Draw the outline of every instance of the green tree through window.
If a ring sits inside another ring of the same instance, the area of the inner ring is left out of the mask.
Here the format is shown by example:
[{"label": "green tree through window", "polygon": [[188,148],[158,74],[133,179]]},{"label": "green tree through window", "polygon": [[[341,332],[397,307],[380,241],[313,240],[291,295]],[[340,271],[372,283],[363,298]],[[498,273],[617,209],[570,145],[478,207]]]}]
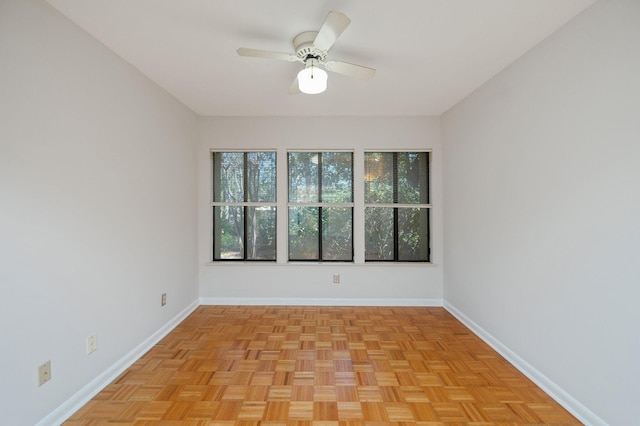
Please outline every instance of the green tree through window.
[{"label": "green tree through window", "polygon": [[276,152],[212,152],[213,174],[213,260],[276,260]]},{"label": "green tree through window", "polygon": [[417,261],[426,262],[430,261],[429,229],[430,209],[429,178],[429,152],[366,152],[365,157],[365,261]]},{"label": "green tree through window", "polygon": [[288,152],[288,173],[289,181],[288,206],[289,222],[288,226],[289,260],[353,261],[353,154],[349,152]]}]

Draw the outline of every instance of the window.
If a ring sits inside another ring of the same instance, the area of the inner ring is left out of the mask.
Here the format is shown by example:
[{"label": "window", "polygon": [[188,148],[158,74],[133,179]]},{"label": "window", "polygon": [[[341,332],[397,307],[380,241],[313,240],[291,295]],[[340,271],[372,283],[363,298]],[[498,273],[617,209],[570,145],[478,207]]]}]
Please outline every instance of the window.
[{"label": "window", "polygon": [[213,224],[213,260],[259,260],[276,261],[276,152],[212,152],[213,184],[213,200],[212,204]]},{"label": "window", "polygon": [[310,260],[321,261],[353,261],[353,152],[288,152],[288,176],[289,180],[288,203],[288,238],[289,260],[294,261]]},{"label": "window", "polygon": [[430,261],[429,229],[430,211],[429,176],[429,152],[366,152],[365,157],[365,261],[383,261],[426,262]]},{"label": "window", "polygon": [[[431,262],[430,224],[431,218],[430,170],[431,154],[426,151],[359,151],[364,161],[364,183],[354,187],[354,151],[290,151],[277,154],[275,150],[229,150],[212,152],[212,199],[211,203],[212,231],[212,261],[354,262],[354,231],[357,251],[356,262],[420,262]],[[276,164],[279,154],[281,162],[287,161],[287,186],[282,179],[278,190]],[[277,259],[277,239],[287,246],[279,249],[281,258]],[[286,217],[280,217],[277,225],[277,210],[286,211]],[[354,228],[354,217],[365,219]],[[278,202],[277,191],[282,191]]]}]

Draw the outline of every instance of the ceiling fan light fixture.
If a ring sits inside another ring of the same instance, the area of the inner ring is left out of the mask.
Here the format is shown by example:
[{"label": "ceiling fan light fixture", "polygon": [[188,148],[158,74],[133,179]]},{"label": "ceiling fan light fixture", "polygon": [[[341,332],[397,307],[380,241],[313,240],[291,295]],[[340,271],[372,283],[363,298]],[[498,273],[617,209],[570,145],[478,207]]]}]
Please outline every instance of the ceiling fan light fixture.
[{"label": "ceiling fan light fixture", "polygon": [[327,87],[327,73],[318,67],[318,59],[308,59],[306,62],[306,67],[298,73],[297,77],[298,81],[299,89],[302,93],[309,94],[318,94],[324,92]]}]

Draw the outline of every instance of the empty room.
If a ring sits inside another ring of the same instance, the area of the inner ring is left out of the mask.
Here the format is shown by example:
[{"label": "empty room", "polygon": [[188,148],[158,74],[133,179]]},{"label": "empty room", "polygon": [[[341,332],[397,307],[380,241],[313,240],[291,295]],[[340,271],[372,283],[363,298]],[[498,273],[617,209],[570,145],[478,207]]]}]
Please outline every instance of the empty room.
[{"label": "empty room", "polygon": [[636,0],[409,0],[396,1],[0,0],[0,425],[132,424],[353,426],[357,425],[534,424],[638,425],[635,404],[640,392],[640,151],[640,2]]}]

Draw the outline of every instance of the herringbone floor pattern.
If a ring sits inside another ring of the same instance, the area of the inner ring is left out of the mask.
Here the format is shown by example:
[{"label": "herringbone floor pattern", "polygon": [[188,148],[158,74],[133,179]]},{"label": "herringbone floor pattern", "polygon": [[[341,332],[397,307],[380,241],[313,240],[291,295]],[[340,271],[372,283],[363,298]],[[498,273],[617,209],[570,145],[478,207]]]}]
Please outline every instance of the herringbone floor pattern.
[{"label": "herringbone floor pattern", "polygon": [[580,425],[578,421],[442,308],[404,307],[301,307],[201,306],[159,343],[70,418],[65,425],[246,425],[354,426],[359,425],[533,425],[539,424]]}]

